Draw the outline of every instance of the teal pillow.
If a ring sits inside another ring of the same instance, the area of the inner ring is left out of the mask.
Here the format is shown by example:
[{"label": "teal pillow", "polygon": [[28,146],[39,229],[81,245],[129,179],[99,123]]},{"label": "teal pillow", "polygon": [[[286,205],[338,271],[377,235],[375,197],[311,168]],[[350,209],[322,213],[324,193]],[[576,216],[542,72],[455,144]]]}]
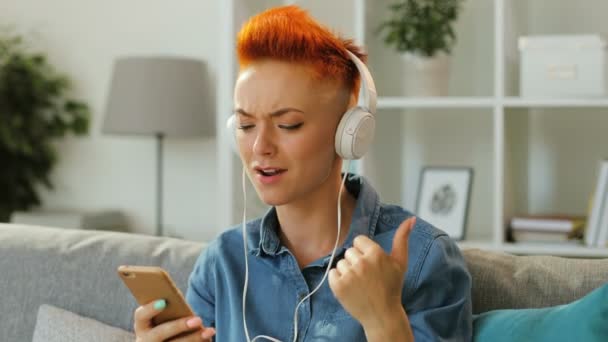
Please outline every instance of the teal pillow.
[{"label": "teal pillow", "polygon": [[545,308],[496,310],[488,312],[475,316],[473,322],[474,340],[479,342],[526,341],[540,342],[545,341],[570,341],[581,342],[608,341],[608,283],[591,292],[578,300],[568,304]]}]

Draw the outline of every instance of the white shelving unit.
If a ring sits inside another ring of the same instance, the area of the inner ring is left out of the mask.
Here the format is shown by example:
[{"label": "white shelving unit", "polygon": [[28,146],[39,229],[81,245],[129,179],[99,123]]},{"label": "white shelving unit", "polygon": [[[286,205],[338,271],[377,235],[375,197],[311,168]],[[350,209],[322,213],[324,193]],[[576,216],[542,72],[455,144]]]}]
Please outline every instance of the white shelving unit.
[{"label": "white shelving unit", "polygon": [[575,245],[566,245],[556,246],[551,244],[521,243],[505,243],[498,245],[482,242],[468,242],[466,241],[458,243],[461,248],[474,248],[523,255],[550,255],[568,257],[593,258],[603,258],[607,257],[608,253],[605,248],[588,247]]},{"label": "white shelving unit", "polygon": [[[259,1],[256,8],[243,9],[246,5],[251,7],[251,2],[231,0],[226,2],[225,21],[229,27],[221,30],[225,44],[225,69],[221,74],[219,131],[223,131],[223,125],[232,108],[232,87],[235,79],[234,36],[245,18],[268,7],[294,2],[309,10],[328,26],[349,26],[344,33],[369,48],[370,68],[375,76],[379,92],[378,111],[379,122],[377,136],[384,135],[384,140],[357,164],[357,170],[376,184],[382,197],[386,199],[382,190],[397,188],[396,182],[402,190],[397,194],[385,190],[391,200],[411,205],[418,166],[425,161],[422,151],[426,140],[412,142],[412,138],[395,127],[408,127],[408,123],[420,121],[419,111],[448,118],[453,113],[451,121],[461,119],[483,127],[478,138],[466,136],[465,146],[471,146],[471,155],[464,163],[471,161],[483,166],[473,185],[478,191],[478,196],[473,198],[469,220],[474,227],[472,235],[467,234],[467,240],[460,243],[462,247],[487,249],[519,254],[546,254],[576,257],[608,257],[608,248],[588,248],[584,246],[517,244],[507,243],[504,238],[505,219],[517,212],[517,206],[522,207],[515,193],[520,186],[517,178],[512,176],[519,170],[530,170],[526,163],[513,167],[511,158],[517,158],[512,142],[515,133],[510,129],[518,120],[512,112],[528,114],[536,110],[563,109],[589,110],[608,108],[608,99],[580,99],[523,98],[513,94],[509,87],[512,75],[506,74],[512,61],[507,56],[506,47],[513,44],[514,30],[509,21],[513,19],[513,6],[526,6],[526,2],[515,0],[474,1],[477,9],[467,15],[483,17],[490,22],[487,35],[479,38],[489,40],[486,52],[478,52],[481,65],[485,60],[483,56],[492,56],[492,72],[474,95],[455,96],[435,98],[415,98],[396,95],[390,86],[383,87],[383,77],[392,78],[392,70],[386,71],[385,55],[396,52],[379,48],[379,38],[371,35],[373,20],[377,23],[380,7],[385,8],[390,1],[345,0],[326,2],[320,0],[282,1]],[[239,222],[242,205],[240,198],[240,163],[230,152],[227,144],[218,144],[218,176],[222,191],[219,200],[220,225],[225,226]],[[343,15],[333,21],[332,16],[323,14],[323,6],[343,7]],[[409,162],[412,154],[418,160],[416,166]],[[530,120],[523,119],[526,130]],[[225,139],[225,134],[219,134],[220,139]],[[477,153],[485,153],[481,159]],[[393,158],[396,152],[401,158]],[[350,11],[352,18],[347,18]],[[526,193],[531,190],[523,188]]]},{"label": "white shelving unit", "polygon": [[377,109],[400,109],[423,108],[493,108],[496,102],[495,98],[483,97],[463,97],[441,98],[434,97],[424,98],[392,97],[379,97],[377,105]]},{"label": "white shelving unit", "polygon": [[532,98],[504,97],[501,102],[505,108],[552,108],[575,107],[589,107],[604,108],[608,107],[608,99],[580,99],[572,98],[554,99]]}]

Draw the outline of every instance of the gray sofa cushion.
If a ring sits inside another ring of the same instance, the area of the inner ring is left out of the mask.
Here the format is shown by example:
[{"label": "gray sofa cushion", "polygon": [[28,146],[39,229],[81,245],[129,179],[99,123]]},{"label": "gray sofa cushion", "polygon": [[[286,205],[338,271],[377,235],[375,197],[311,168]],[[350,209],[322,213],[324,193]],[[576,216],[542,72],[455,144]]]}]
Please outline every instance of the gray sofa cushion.
[{"label": "gray sofa cushion", "polygon": [[135,334],[118,328],[112,327],[92,319],[84,317],[68,311],[52,306],[44,304],[40,307],[37,318],[32,342],[80,342],[84,341],[93,342],[131,342],[135,341]]},{"label": "gray sofa cushion", "polygon": [[551,256],[516,256],[503,253],[483,251],[476,249],[470,249],[463,252],[473,279],[472,297],[474,314],[499,309],[535,308],[552,306],[569,303],[582,297],[593,290],[608,282],[608,259],[576,259]]},{"label": "gray sofa cushion", "polygon": [[0,311],[0,341],[31,341],[37,313],[41,304],[50,304],[124,330],[132,330],[133,312],[137,304],[116,273],[116,269],[120,264],[157,265],[166,269],[182,291],[186,290],[188,276],[204,244],[176,239],[112,232],[72,230],[0,224],[0,291],[3,295]]}]

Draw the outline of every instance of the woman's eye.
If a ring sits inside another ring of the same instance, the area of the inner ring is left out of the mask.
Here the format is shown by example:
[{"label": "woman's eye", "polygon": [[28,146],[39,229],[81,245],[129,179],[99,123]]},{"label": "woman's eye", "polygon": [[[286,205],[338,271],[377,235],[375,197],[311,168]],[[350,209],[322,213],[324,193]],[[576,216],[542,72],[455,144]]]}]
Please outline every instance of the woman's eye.
[{"label": "woman's eye", "polygon": [[297,129],[301,127],[303,123],[297,123],[299,124],[289,125],[279,125],[279,127],[285,129],[289,130],[293,130]]},{"label": "woman's eye", "polygon": [[253,125],[241,125],[237,128],[243,130],[247,130],[255,126]]}]

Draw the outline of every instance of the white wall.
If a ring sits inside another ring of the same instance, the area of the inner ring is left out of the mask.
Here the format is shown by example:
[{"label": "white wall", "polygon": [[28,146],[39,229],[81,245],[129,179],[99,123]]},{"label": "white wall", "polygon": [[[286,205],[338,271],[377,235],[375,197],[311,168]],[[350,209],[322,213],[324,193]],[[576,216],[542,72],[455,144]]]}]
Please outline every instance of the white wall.
[{"label": "white wall", "polygon": [[[53,176],[56,184],[56,191],[44,194],[43,201],[49,207],[74,208],[88,210],[107,208],[120,208],[128,214],[136,232],[153,233],[155,225],[155,180],[156,164],[155,143],[153,138],[114,137],[102,135],[100,130],[113,60],[120,55],[151,54],[174,55],[198,58],[207,62],[212,80],[217,78],[218,53],[216,37],[221,1],[206,1],[184,0],[179,2],[152,0],[71,1],[0,0],[0,23],[13,25],[20,32],[35,32],[33,48],[47,52],[53,65],[73,78],[77,97],[87,101],[91,107],[93,116],[90,136],[69,140],[58,145],[61,160]],[[215,211],[214,194],[218,191],[215,187],[215,143],[213,139],[198,138],[185,140],[167,139],[165,154],[165,203],[164,208],[166,232],[198,240],[210,237],[221,228],[215,226]]]}]

